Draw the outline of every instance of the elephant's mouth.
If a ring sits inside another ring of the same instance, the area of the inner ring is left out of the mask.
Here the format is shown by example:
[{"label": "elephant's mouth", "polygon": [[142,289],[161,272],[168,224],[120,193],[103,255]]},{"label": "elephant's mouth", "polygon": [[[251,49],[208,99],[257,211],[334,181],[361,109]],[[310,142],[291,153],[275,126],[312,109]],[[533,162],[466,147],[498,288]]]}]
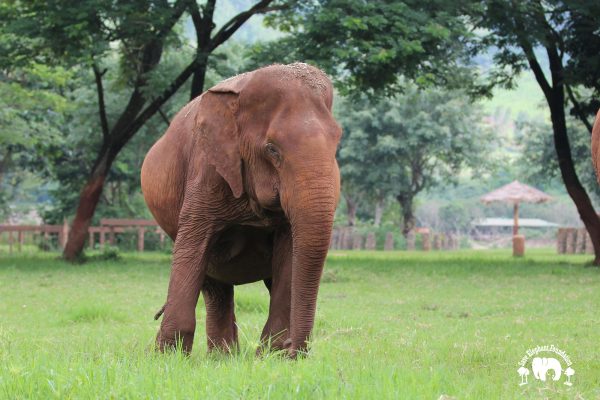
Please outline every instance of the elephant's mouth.
[{"label": "elephant's mouth", "polygon": [[279,192],[275,190],[274,194],[264,206],[263,204],[263,213],[267,216],[271,215],[274,216],[275,214],[279,214],[283,213],[283,208],[282,210],[280,199]]}]

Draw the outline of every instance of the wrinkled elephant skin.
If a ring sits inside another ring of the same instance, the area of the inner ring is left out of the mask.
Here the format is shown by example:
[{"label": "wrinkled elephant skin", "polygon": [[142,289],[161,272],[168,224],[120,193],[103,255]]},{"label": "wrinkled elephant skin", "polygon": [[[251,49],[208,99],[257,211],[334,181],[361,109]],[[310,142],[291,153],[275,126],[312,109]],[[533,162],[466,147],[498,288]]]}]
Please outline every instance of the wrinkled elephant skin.
[{"label": "wrinkled elephant skin", "polygon": [[297,62],[289,65],[274,65],[224,80],[186,105],[173,120],[164,136],[150,149],[142,168],[142,188],[146,202],[157,222],[174,241],[172,268],[163,318],[157,337],[157,346],[162,350],[173,347],[180,339],[184,351],[191,352],[196,325],[195,309],[199,295],[203,295],[207,312],[206,327],[209,348],[234,349],[237,345],[237,329],[234,311],[234,286],[263,280],[270,293],[269,315],[261,337],[264,347],[286,350],[291,358],[305,350],[314,322],[318,288],[329,243],[340,187],[339,169],[335,157],[342,130],[332,116],[333,89],[330,80],[319,69]]}]

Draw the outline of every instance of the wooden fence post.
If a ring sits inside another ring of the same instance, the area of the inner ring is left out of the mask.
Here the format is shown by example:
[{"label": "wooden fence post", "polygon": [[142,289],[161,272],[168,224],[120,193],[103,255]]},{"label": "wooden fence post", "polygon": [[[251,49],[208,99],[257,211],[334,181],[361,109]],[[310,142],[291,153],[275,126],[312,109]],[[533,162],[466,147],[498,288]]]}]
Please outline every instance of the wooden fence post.
[{"label": "wooden fence post", "polygon": [[23,231],[18,230],[17,235],[18,253],[22,252],[22,248],[24,241],[24,235]]},{"label": "wooden fence post", "polygon": [[384,250],[389,251],[395,250],[394,249],[394,240],[393,233],[391,232],[387,232],[384,246]]},{"label": "wooden fence post", "polygon": [[163,247],[164,249],[165,235],[163,231],[159,229],[160,244],[162,250]]},{"label": "wooden fence post", "polygon": [[566,243],[567,229],[565,228],[558,228],[557,234],[556,245],[558,254],[565,254],[566,250]]},{"label": "wooden fence post", "polygon": [[406,244],[407,250],[411,251],[415,250],[415,240],[416,240],[414,231],[412,230],[410,231],[409,231],[406,237]]},{"label": "wooden fence post", "polygon": [[592,243],[590,235],[589,235],[586,230],[586,234],[585,241],[586,239],[585,246],[585,253],[588,254],[594,254],[594,250],[593,243]]},{"label": "wooden fence post", "polygon": [[441,239],[440,234],[435,233],[433,239],[433,250],[440,250],[441,244]]},{"label": "wooden fence post", "polygon": [[361,234],[357,233],[353,236],[352,250],[360,250],[362,249],[362,245],[363,239]]},{"label": "wooden fence post", "polygon": [[447,234],[446,237],[446,244],[445,248],[448,250],[453,250],[454,248],[454,236],[451,234]]},{"label": "wooden fence post", "polygon": [[568,254],[573,254],[575,250],[576,232],[577,231],[573,228],[568,228],[567,230],[566,237],[566,241],[565,252]]},{"label": "wooden fence post", "polygon": [[144,242],[145,228],[143,227],[139,227],[138,230],[138,243],[137,248],[138,252],[143,252],[144,250]]},{"label": "wooden fence post", "polygon": [[100,248],[103,249],[105,244],[106,236],[105,237],[106,232],[106,228],[102,226],[100,227],[99,240]]},{"label": "wooden fence post", "polygon": [[12,254],[13,252],[13,235],[12,231],[8,231],[8,238],[9,250],[9,254]]},{"label": "wooden fence post", "polygon": [[68,238],[69,231],[69,227],[66,217],[63,221],[63,225],[61,230],[59,234],[59,240],[61,248],[62,249],[64,249],[66,245]]},{"label": "wooden fence post", "polygon": [[430,251],[431,249],[430,233],[428,232],[426,232],[422,234],[422,247],[423,251]]},{"label": "wooden fence post", "polygon": [[44,249],[48,249],[50,248],[48,244],[49,238],[49,234],[47,225],[43,225],[42,228],[43,232],[42,239],[42,244]]},{"label": "wooden fence post", "polygon": [[575,252],[579,254],[583,254],[585,251],[585,246],[587,231],[585,228],[584,228],[577,229],[576,238]]},{"label": "wooden fence post", "polygon": [[331,236],[329,249],[333,249],[332,250],[337,248],[337,243],[339,235],[339,230],[334,228],[333,230],[332,228],[332,232]]},{"label": "wooden fence post", "polygon": [[375,250],[376,248],[376,237],[374,232],[369,232],[367,235],[366,242],[365,246],[366,250]]},{"label": "wooden fence post", "polygon": [[112,225],[109,229],[109,242],[111,246],[115,246],[116,241],[115,240],[115,230],[113,226]]}]

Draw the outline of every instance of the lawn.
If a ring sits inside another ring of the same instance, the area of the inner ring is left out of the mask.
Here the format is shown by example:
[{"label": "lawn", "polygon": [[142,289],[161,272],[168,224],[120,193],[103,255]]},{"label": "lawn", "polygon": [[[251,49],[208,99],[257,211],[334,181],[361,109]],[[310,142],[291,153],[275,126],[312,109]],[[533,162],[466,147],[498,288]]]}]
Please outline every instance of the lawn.
[{"label": "lawn", "polygon": [[[385,252],[333,252],[328,258],[320,293],[311,354],[306,358],[291,362],[273,354],[259,359],[253,355],[267,314],[268,296],[263,283],[236,287],[236,308],[241,340],[241,351],[234,355],[206,354],[202,301],[198,307],[199,322],[195,348],[190,358],[177,354],[157,354],[149,350],[159,323],[152,318],[165,299],[169,270],[169,256],[161,253],[125,254],[118,261],[93,261],[77,267],[57,260],[57,254],[0,255],[0,399],[173,398],[356,398],[433,399],[600,398],[600,270],[583,266],[590,256],[557,256],[550,250],[530,251],[524,259],[513,259],[507,250],[435,253]],[[571,388],[560,382],[539,382],[529,375],[529,385],[519,386],[518,364],[528,348],[552,344],[569,353],[575,372]]]}]

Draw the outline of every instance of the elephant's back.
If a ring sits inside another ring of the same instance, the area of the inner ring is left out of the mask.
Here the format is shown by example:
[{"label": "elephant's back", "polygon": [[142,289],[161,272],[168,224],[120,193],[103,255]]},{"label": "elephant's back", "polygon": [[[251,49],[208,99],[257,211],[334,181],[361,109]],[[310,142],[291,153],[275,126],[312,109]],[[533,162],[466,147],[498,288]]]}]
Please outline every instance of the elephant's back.
[{"label": "elephant's back", "polygon": [[165,134],[154,144],[145,157],[141,171],[141,187],[146,202],[156,221],[167,234],[174,240],[177,232],[178,220],[184,194],[187,169],[188,152],[190,151],[193,131],[193,124],[194,116],[188,115],[194,102],[191,102],[180,111],[173,120]]}]

